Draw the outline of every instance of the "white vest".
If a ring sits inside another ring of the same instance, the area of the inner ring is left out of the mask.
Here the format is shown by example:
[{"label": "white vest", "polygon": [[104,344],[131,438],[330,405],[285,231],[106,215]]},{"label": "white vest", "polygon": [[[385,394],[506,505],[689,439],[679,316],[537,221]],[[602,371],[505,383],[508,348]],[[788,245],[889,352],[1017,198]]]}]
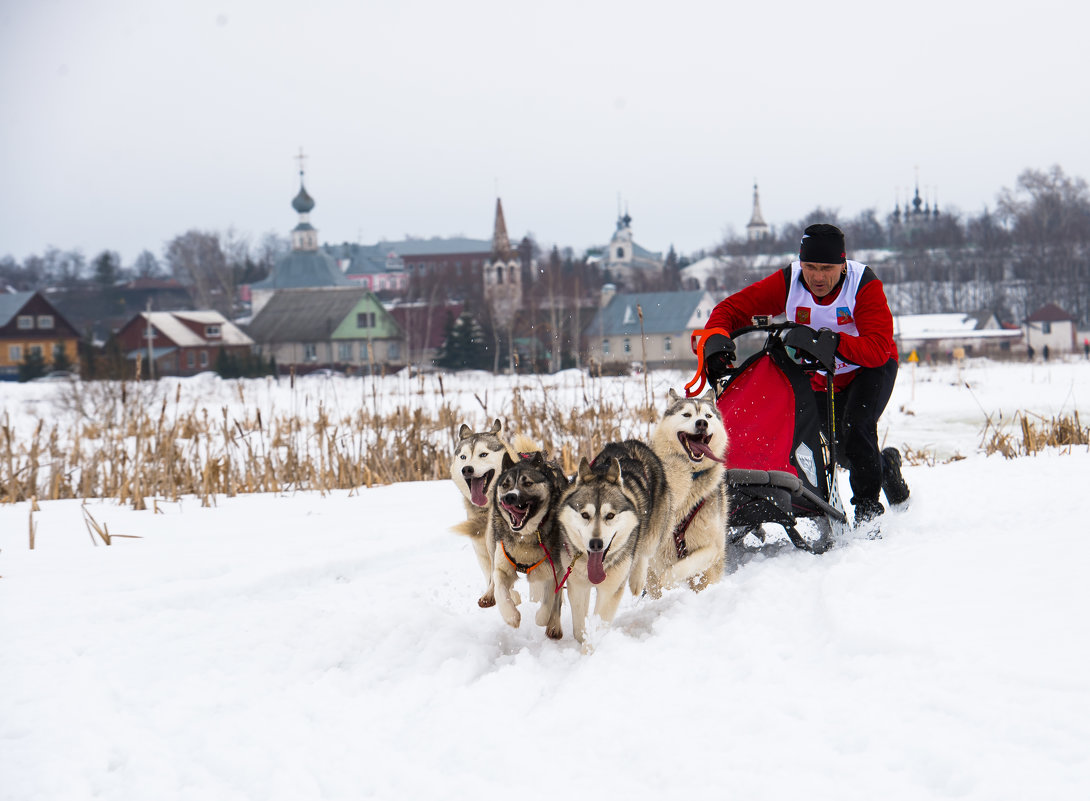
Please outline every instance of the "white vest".
[{"label": "white vest", "polygon": [[[785,312],[788,320],[803,324],[815,330],[826,328],[839,333],[855,336],[859,334],[854,317],[856,298],[866,265],[848,259],[846,274],[835,299],[827,305],[818,304],[801,279],[802,269],[799,261],[793,262],[790,268],[790,279]],[[836,375],[858,369],[858,365],[852,364],[836,358]]]}]

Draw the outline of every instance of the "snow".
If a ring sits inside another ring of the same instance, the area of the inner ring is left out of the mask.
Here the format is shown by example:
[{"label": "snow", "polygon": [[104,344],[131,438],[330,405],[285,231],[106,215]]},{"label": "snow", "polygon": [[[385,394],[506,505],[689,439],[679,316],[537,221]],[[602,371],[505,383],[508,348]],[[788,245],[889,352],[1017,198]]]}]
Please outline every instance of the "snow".
[{"label": "snow", "polygon": [[[585,655],[570,636],[552,643],[526,614],[518,631],[475,603],[482,581],[467,541],[448,531],[464,512],[451,482],[410,483],[326,494],[304,493],[159,503],[159,514],[93,500],[86,509],[113,533],[140,536],[93,546],[78,501],[42,502],[34,551],[28,548],[28,503],[0,506],[0,794],[5,801],[85,799],[553,799],[559,797],[656,799],[718,796],[769,799],[1083,799],[1090,787],[1090,635],[1084,622],[1090,545],[1080,507],[1090,469],[1086,447],[1009,460],[979,452],[985,415],[1008,422],[1019,409],[1048,416],[1088,412],[1090,363],[1075,360],[1046,366],[976,362],[962,367],[903,369],[881,431],[887,442],[932,452],[937,463],[904,468],[913,493],[909,509],[885,515],[879,540],[848,540],[820,558],[789,549],[753,560],[702,594],[676,589],[659,600],[626,598],[613,625],[593,632],[593,652]],[[54,403],[55,386],[0,386],[0,417],[21,431]],[[511,387],[478,373],[466,386],[447,376],[446,398],[459,398],[472,425],[485,419],[472,394],[488,392],[495,408]],[[207,378],[179,384],[214,409],[238,396],[234,383]],[[343,408],[360,393],[350,379],[331,378],[291,392],[334,393]],[[288,389],[258,382],[246,387],[250,403],[263,406]],[[685,382],[677,374],[653,373],[656,396]],[[642,377],[611,391],[642,398]],[[571,371],[548,380],[574,388],[581,378]]]}]

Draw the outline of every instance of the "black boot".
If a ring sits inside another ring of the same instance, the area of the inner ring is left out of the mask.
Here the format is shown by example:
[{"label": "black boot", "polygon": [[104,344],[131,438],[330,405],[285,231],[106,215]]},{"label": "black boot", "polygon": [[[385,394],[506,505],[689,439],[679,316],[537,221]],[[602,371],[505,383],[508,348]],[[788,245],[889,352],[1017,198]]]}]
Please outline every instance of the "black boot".
[{"label": "black boot", "polygon": [[910,495],[910,491],[901,474],[900,469],[902,458],[898,450],[893,447],[887,447],[882,452],[882,486],[887,502],[892,506],[906,502]]},{"label": "black boot", "polygon": [[874,520],[886,512],[881,502],[876,499],[857,500],[853,497],[852,501],[855,509],[854,522],[856,527]]}]

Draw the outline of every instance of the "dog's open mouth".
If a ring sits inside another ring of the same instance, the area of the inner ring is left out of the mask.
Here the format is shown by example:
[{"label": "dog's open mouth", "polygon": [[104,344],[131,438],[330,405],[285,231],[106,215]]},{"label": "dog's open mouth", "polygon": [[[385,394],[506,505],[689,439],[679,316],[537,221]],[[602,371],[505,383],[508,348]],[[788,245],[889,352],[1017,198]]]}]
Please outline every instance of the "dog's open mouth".
[{"label": "dog's open mouth", "polygon": [[495,470],[490,470],[481,476],[475,476],[468,480],[468,484],[471,496],[471,501],[475,506],[482,507],[486,507],[488,502],[486,490],[495,474]]},{"label": "dog's open mouth", "polygon": [[725,461],[714,454],[709,447],[712,435],[708,434],[703,435],[691,434],[683,431],[678,433],[678,438],[683,448],[691,461],[698,462],[702,461],[706,457],[717,462],[723,463]]},{"label": "dog's open mouth", "polygon": [[529,500],[523,503],[510,503],[502,499],[499,504],[509,517],[511,529],[517,532],[525,526],[527,519],[531,516],[532,504]]}]

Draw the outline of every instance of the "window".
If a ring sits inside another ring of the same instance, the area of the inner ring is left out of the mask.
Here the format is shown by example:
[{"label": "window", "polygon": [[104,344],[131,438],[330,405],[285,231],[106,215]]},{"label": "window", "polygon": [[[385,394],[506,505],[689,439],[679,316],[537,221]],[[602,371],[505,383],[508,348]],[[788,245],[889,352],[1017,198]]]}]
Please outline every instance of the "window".
[{"label": "window", "polygon": [[376,316],[374,312],[362,312],[357,314],[357,328],[374,328],[376,323]]},{"label": "window", "polygon": [[1051,334],[1051,322],[1042,322],[1042,333],[1048,335],[1046,334]]},{"label": "window", "polygon": [[39,329],[54,329],[54,319],[53,315],[39,315],[37,318],[37,324]]},{"label": "window", "polygon": [[187,368],[191,369],[195,367],[195,353],[189,350],[186,354],[186,362]]},{"label": "window", "polygon": [[208,352],[204,350],[200,350],[199,357],[200,365],[202,368],[207,367],[209,363]]},{"label": "window", "polygon": [[55,361],[59,358],[64,358],[65,354],[65,348],[63,343],[55,343],[53,347],[53,360]]},{"label": "window", "polygon": [[354,342],[338,342],[338,360],[344,362],[352,361],[354,357]]},{"label": "window", "polygon": [[207,325],[205,328],[205,337],[209,339],[220,338],[221,336],[221,327],[218,325]]},{"label": "window", "polygon": [[393,341],[388,344],[387,351],[388,360],[396,360],[400,358],[400,343],[396,341]]},{"label": "window", "polygon": [[21,345],[9,345],[9,361],[14,363],[17,362],[21,362],[23,358],[22,347]]},{"label": "window", "polygon": [[631,353],[631,344],[629,338],[625,338],[623,341],[623,348],[625,353]]},{"label": "window", "polygon": [[32,355],[40,357],[43,357],[43,347],[39,344],[33,344],[28,347],[28,356]]},{"label": "window", "polygon": [[304,344],[304,360],[308,362],[317,362],[317,350],[316,345],[312,343]]},{"label": "window", "polygon": [[624,258],[624,249],[620,247],[618,247],[616,253],[616,257],[619,261],[620,260]]},{"label": "window", "polygon": [[17,328],[21,330],[26,330],[33,329],[34,325],[34,319],[33,315],[19,315],[17,319]]},{"label": "window", "polygon": [[495,268],[496,274],[496,284],[503,284],[503,270],[502,266],[498,266]]},{"label": "window", "polygon": [[610,352],[610,343],[608,339],[604,339],[602,343],[602,353],[608,355]]},{"label": "window", "polygon": [[672,351],[672,342],[671,337],[667,336],[664,339],[664,352],[669,353]]}]

